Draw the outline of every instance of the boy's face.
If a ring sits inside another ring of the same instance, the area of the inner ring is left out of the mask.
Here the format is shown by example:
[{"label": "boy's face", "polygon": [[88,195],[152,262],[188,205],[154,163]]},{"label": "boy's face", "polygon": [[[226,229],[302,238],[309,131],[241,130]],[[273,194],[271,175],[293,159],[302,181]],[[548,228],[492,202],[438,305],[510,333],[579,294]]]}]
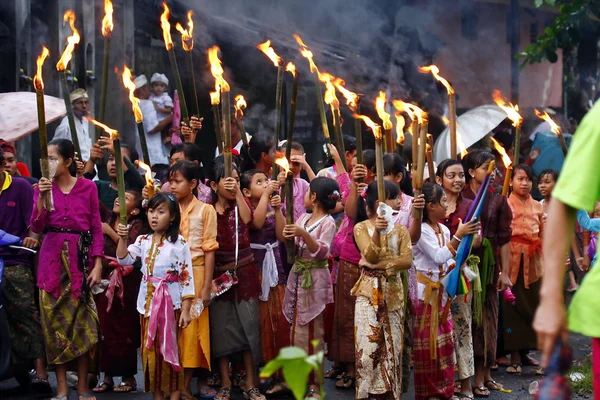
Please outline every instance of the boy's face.
[{"label": "boy's face", "polygon": [[155,95],[159,95],[163,93],[167,90],[167,85],[161,82],[153,82],[152,85],[153,92]]},{"label": "boy's face", "polygon": [[[302,169],[300,163],[296,162],[291,162],[290,169],[295,177],[299,175]],[[292,149],[291,152],[291,156],[303,156],[304,154],[298,150]]]}]

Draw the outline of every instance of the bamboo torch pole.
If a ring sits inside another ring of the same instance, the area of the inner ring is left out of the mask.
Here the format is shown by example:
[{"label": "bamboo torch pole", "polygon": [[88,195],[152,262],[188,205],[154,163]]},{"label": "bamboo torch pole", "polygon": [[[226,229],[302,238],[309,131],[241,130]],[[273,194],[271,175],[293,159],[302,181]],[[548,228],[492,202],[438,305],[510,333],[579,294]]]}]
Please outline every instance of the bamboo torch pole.
[{"label": "bamboo torch pole", "polygon": [[293,134],[295,126],[295,118],[297,105],[297,101],[299,86],[299,78],[298,73],[294,64],[289,62],[286,67],[286,71],[290,72],[293,76],[293,80],[292,93],[290,105],[290,116],[288,129],[287,136],[286,153],[286,157],[289,161],[291,157],[291,152],[293,140]]},{"label": "bamboo torch pole", "polygon": [[142,150],[143,159],[146,164],[151,165],[150,161],[149,154],[145,132],[143,125],[143,115],[139,106],[139,99],[135,95],[136,86],[132,78],[131,70],[125,65],[122,75],[122,79],[124,86],[129,90],[129,97],[134,115]]},{"label": "bamboo torch pole", "polygon": [[417,138],[419,130],[419,124],[418,120],[415,115],[412,119],[410,130],[411,134],[411,158],[412,180],[412,185],[414,189],[416,182],[416,172],[418,164],[418,138]]},{"label": "bamboo torch pole", "polygon": [[123,160],[121,148],[120,137],[119,133],[116,130],[114,135],[112,135],[115,161],[117,176],[118,197],[119,201],[120,224],[127,226],[127,211],[125,193],[125,186],[123,166]]},{"label": "bamboo torch pole", "polygon": [[[355,119],[354,124],[356,144],[357,154],[356,152],[357,160],[357,164],[363,164],[363,157],[362,128],[360,119]],[[361,113],[360,106],[360,97],[357,97],[356,102],[356,113],[359,114]]]},{"label": "bamboo torch pole", "polygon": [[[45,60],[49,54],[49,50],[45,47],[43,47],[42,54],[37,59],[37,73],[33,79],[34,86],[36,93],[38,124],[40,147],[41,168],[43,177],[49,179],[50,175],[48,155],[48,148],[47,131],[45,115],[44,89],[44,85],[42,77],[42,68]],[[50,205],[47,197],[45,200],[45,208],[50,211]]]},{"label": "bamboo torch pole", "polygon": [[519,164],[520,154],[520,142],[521,128],[521,124],[519,123],[515,128],[514,135],[515,133],[514,140],[513,160],[513,164],[515,165]]},{"label": "bamboo torch pole", "polygon": [[277,67],[276,95],[276,120],[274,136],[274,142],[277,143],[280,138],[282,126],[282,116],[281,112],[282,104],[283,83],[284,75],[284,66],[280,64]]},{"label": "bamboo torch pole", "polygon": [[510,164],[506,169],[504,183],[503,181],[503,186],[502,195],[504,196],[508,196],[510,186],[510,182],[513,169],[513,164]]},{"label": "bamboo torch pole", "polygon": [[[285,189],[286,201],[286,223],[289,225],[294,224],[294,204],[293,177],[293,173],[289,170],[286,177]],[[286,242],[286,246],[287,260],[288,264],[293,264],[295,260],[295,245],[293,239],[287,239]]]},{"label": "bamboo torch pole", "polygon": [[[321,83],[319,77],[317,73],[313,73],[317,101],[317,105],[322,127],[323,133],[327,144],[331,144],[331,142],[328,124],[325,112],[325,107],[323,95],[321,87]],[[330,152],[327,146],[327,152],[329,158],[330,156]]]},{"label": "bamboo torch pole", "polygon": [[182,34],[182,46],[185,52],[188,69],[190,75],[192,86],[192,102],[193,108],[192,112],[195,112],[195,116],[199,117],[200,116],[198,103],[193,60],[192,52],[194,43],[193,36],[193,30],[194,24],[192,18],[193,13],[191,9],[187,14],[188,20],[188,29],[184,29],[180,23],[176,23],[176,29]]},{"label": "bamboo torch pole", "polygon": [[[423,121],[420,127],[420,131],[418,147],[417,168],[416,173],[414,190],[415,192],[415,197],[419,196],[422,192],[424,172],[424,167],[426,156],[426,147],[427,141],[428,123],[427,116],[423,114]],[[418,221],[422,221],[422,210],[420,209],[413,208],[413,218]]]},{"label": "bamboo torch pole", "polygon": [[180,104],[182,120],[187,124],[189,124],[189,117],[185,97],[185,93],[182,84],[174,51],[174,47],[170,32],[169,15],[170,11],[165,1],[163,4],[163,12],[160,18],[161,26],[166,49],[168,52],[169,58],[177,89],[180,96]]},{"label": "bamboo torch pole", "polygon": [[76,128],[70,100],[69,91],[65,69],[60,72],[61,83],[63,95],[63,98],[65,105],[69,127],[71,135],[71,140],[74,146],[76,152],[81,158],[81,151]]},{"label": "bamboo torch pole", "polygon": [[457,135],[456,112],[456,99],[454,91],[448,94],[449,107],[450,125],[450,141],[451,159],[456,160],[457,158]]},{"label": "bamboo torch pole", "polygon": [[220,97],[220,91],[215,91],[210,93],[213,115],[214,127],[216,140],[219,153],[223,153],[223,140],[221,120],[219,111]]},{"label": "bamboo torch pole", "polygon": [[246,134],[245,126],[243,118],[244,114],[243,110],[247,108],[247,103],[242,95],[236,95],[234,100],[235,115],[234,116],[238,130],[240,133],[243,145],[248,146],[248,140]]},{"label": "bamboo torch pole", "polygon": [[378,193],[378,199],[381,203],[385,201],[384,171],[383,160],[383,140],[381,136],[381,131],[379,130],[375,137],[375,143],[376,165],[376,177]]},{"label": "bamboo torch pole", "polygon": [[[110,46],[112,32],[114,28],[113,21],[113,6],[111,0],[105,0],[104,5],[105,15],[102,21],[102,34],[104,38],[104,46],[101,91],[98,117],[101,122],[105,122],[105,110],[107,93],[108,77]],[[103,130],[99,127],[97,127],[95,137],[96,141],[102,134]]]},{"label": "bamboo torch pole", "polygon": [[430,183],[434,183],[436,182],[435,177],[435,170],[434,166],[432,153],[433,147],[433,136],[429,134],[427,134],[427,135],[426,158],[428,166],[429,177],[429,181]]},{"label": "bamboo torch pole", "polygon": [[231,92],[223,90],[221,93],[222,102],[221,100],[223,118],[224,132],[223,153],[225,165],[225,177],[232,177],[232,157],[231,126],[230,93]]}]

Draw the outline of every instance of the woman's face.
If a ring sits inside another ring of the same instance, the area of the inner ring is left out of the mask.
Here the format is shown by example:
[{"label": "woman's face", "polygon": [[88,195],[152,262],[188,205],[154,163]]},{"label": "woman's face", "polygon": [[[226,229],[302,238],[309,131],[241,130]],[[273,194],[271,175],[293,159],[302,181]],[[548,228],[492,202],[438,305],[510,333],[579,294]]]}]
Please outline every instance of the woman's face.
[{"label": "woman's face", "polygon": [[480,166],[475,169],[470,169],[469,172],[472,177],[478,184],[482,184],[484,180],[487,175],[487,171],[489,167],[491,160],[485,162]]},{"label": "woman's face", "polygon": [[465,178],[465,174],[462,165],[458,164],[446,168],[442,177],[442,186],[445,192],[448,193],[458,194],[462,191],[466,183]]},{"label": "woman's face", "polygon": [[555,186],[556,182],[551,174],[546,174],[541,177],[538,186],[541,195],[546,198],[550,197],[551,194]]},{"label": "woman's face", "polygon": [[191,195],[198,182],[194,179],[190,182],[182,175],[180,171],[177,171],[169,176],[170,191],[177,199],[179,201],[186,198]]},{"label": "woman's face", "polygon": [[526,197],[531,192],[532,188],[532,182],[527,175],[522,169],[519,169],[514,172],[514,174],[512,181],[513,191],[517,196]]},{"label": "woman's face", "polygon": [[51,166],[50,170],[55,165],[56,171],[54,176],[60,176],[66,174],[70,174],[69,167],[73,161],[72,159],[65,160],[58,152],[58,147],[55,145],[49,145],[48,148],[48,159]]}]

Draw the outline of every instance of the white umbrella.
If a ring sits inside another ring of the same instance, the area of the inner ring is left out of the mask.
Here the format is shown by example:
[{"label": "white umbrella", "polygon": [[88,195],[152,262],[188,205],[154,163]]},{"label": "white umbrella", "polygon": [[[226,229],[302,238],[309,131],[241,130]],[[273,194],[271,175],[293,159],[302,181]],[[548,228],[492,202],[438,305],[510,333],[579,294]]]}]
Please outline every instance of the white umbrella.
[{"label": "white umbrella", "polygon": [[[507,118],[506,114],[502,109],[495,105],[483,105],[470,110],[461,115],[457,119],[457,134],[459,138],[458,142],[467,148],[477,142],[484,137],[500,124],[503,120]],[[437,139],[434,145],[434,160],[438,163],[451,157],[450,148],[450,139],[449,128],[446,128]],[[459,145],[459,151],[462,150]]]},{"label": "white umbrella", "polygon": [[[10,142],[14,141],[38,129],[37,108],[36,94],[33,92],[10,92],[8,93],[0,93],[0,138]],[[46,123],[50,123],[66,114],[64,100],[52,96],[44,95]]]}]

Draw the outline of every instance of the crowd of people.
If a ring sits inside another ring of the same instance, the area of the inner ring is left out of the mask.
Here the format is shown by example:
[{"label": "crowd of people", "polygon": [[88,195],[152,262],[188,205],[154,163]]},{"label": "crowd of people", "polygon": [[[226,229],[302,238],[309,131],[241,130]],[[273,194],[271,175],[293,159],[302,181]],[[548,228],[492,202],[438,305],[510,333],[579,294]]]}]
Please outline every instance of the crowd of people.
[{"label": "crowd of people", "polygon": [[[400,399],[407,390],[412,367],[416,400],[486,397],[504,387],[492,377],[499,367],[514,375],[531,365],[542,376],[541,364],[528,353],[538,347],[532,324],[539,301],[543,271],[541,245],[549,200],[559,172],[548,169],[535,178],[529,165],[516,162],[510,178],[511,194],[505,197],[491,184],[478,219],[467,220],[467,214],[497,155],[484,149],[472,149],[460,160],[443,160],[417,197],[413,195],[408,159],[394,152],[383,155],[383,171],[376,171],[374,150],[365,150],[358,165],[355,139],[345,135],[345,155],[329,144],[331,166],[315,174],[300,143],[291,144],[290,170],[293,175],[293,211],[282,200],[286,171],[271,179],[277,153],[285,146],[268,133],[258,131],[234,156],[231,176],[227,176],[223,155],[203,161],[200,148],[193,143],[202,123],[196,119],[181,128],[185,142],[173,145],[167,158],[164,140],[148,140],[156,182],[150,188],[137,168],[138,146],[123,146],[123,161],[115,159],[112,140],[104,136],[92,144],[86,123],[77,128],[83,160],[76,154],[66,124],[47,146],[54,176],[36,181],[16,167],[14,145],[0,141],[0,229],[23,239],[23,246],[39,250],[39,259],[8,249],[0,249],[5,264],[2,292],[16,358],[32,360],[35,366],[34,385],[49,390],[48,367],[53,368],[58,384],[54,400],[67,400],[69,371],[76,371],[78,400],[95,400],[94,393],[135,391],[140,385],[156,399],[194,399],[193,393],[202,398],[230,399],[233,387],[239,387],[247,399],[258,400],[290,392],[282,375],[260,381],[258,370],[284,347],[298,346],[310,354],[323,350],[333,366],[323,374],[341,389],[355,390],[357,399]],[[164,93],[168,80],[157,73],[151,78],[155,92],[150,96],[146,77],[135,79],[139,90],[154,102],[156,126],[145,126],[147,136],[158,135],[168,124],[173,102]],[[565,253],[562,262],[588,269],[598,240],[593,233],[583,249],[574,241],[572,255]],[[442,279],[459,267],[468,281],[469,293],[449,298]],[[126,224],[120,217],[116,165],[122,161],[125,180]],[[79,121],[87,112],[87,94],[78,89],[70,95],[74,113]],[[474,234],[472,253],[465,265],[456,265],[454,258],[462,240]],[[598,232],[600,223],[584,211],[578,215],[582,228]],[[320,390],[318,378],[310,375],[305,398],[319,399]],[[383,173],[385,201],[378,201],[377,173]],[[136,382],[138,350],[142,353],[143,382]],[[536,181],[544,199],[540,202],[531,197]],[[236,147],[242,134],[233,123]],[[96,375],[102,379],[90,389],[90,382]],[[294,223],[287,223],[287,212],[293,212]],[[160,167],[163,158],[169,160],[169,169]],[[578,289],[574,273],[570,289]]]}]

